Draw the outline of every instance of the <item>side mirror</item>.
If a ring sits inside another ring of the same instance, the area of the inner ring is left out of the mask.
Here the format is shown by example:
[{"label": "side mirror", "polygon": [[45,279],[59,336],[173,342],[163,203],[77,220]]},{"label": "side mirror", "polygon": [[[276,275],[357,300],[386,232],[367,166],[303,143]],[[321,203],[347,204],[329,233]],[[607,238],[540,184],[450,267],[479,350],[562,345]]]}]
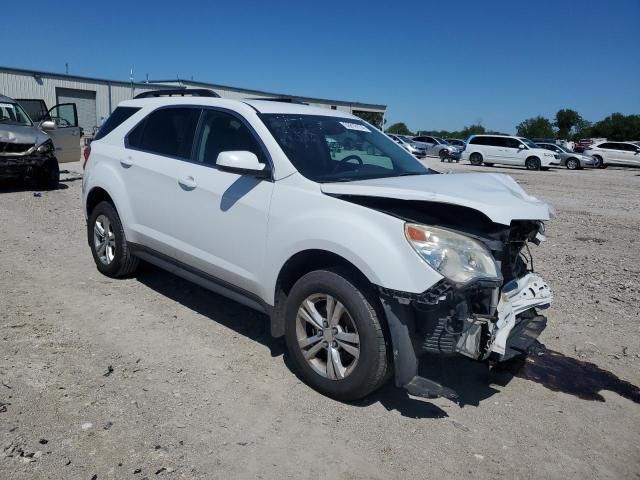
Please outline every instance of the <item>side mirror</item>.
[{"label": "side mirror", "polygon": [[54,130],[57,128],[55,122],[51,120],[45,120],[41,122],[39,126],[42,130]]},{"label": "side mirror", "polygon": [[220,153],[217,158],[216,164],[220,169],[241,174],[245,174],[254,175],[263,178],[268,177],[270,172],[264,163],[260,163],[257,157],[254,153],[247,151],[226,151]]},{"label": "side mirror", "polygon": [[526,149],[526,146],[524,144],[520,143],[518,147],[519,150]]}]

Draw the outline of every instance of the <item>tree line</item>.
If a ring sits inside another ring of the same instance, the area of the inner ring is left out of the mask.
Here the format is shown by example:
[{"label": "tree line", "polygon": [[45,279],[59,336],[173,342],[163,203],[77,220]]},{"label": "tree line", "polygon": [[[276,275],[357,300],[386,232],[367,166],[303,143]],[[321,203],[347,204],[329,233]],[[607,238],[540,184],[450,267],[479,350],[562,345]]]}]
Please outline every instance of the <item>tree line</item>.
[{"label": "tree line", "polygon": [[[516,126],[517,135],[529,138],[562,139],[575,141],[585,138],[605,138],[616,141],[640,140],[640,115],[624,115],[620,113],[614,113],[599,121],[593,123],[586,120],[575,110],[567,109],[560,109],[552,120],[542,116],[526,119]],[[403,135],[431,135],[446,138],[452,138],[467,139],[470,135],[479,134],[499,134],[500,132],[485,129],[482,125],[475,125],[465,126],[462,130],[456,131],[441,130],[437,131],[430,131],[420,130],[414,133],[402,121],[390,126],[385,132]]]}]

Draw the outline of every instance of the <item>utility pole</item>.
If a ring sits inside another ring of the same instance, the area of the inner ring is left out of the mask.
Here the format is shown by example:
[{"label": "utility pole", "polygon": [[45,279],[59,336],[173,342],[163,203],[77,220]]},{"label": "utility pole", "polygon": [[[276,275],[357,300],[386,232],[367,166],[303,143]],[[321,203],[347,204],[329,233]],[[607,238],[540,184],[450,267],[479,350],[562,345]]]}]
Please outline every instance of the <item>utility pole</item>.
[{"label": "utility pole", "polygon": [[68,62],[66,63],[65,64],[65,71],[68,76],[69,73],[69,66]]}]

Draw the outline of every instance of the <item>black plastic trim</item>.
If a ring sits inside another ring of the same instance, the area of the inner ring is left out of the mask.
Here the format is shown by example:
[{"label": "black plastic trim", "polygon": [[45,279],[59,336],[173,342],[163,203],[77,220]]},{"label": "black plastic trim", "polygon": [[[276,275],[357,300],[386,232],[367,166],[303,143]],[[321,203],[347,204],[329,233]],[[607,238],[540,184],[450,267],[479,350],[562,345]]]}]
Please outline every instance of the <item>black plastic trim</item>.
[{"label": "black plastic trim", "polygon": [[220,98],[220,95],[210,89],[190,89],[182,88],[180,89],[165,89],[143,92],[135,96],[134,99],[150,98],[166,96],[182,96],[207,97]]},{"label": "black plastic trim", "polygon": [[271,316],[274,307],[268,304],[257,296],[247,291],[227,282],[181,262],[175,259],[140,244],[128,242],[129,247],[133,255],[156,266],[207,289],[267,315]]}]

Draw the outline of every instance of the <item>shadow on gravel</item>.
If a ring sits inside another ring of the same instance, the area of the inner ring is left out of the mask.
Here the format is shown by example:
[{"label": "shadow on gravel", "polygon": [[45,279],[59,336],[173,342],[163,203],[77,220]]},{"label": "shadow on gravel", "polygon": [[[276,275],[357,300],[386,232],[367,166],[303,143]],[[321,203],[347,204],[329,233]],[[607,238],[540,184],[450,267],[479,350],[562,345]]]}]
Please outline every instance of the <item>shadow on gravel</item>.
[{"label": "shadow on gravel", "polygon": [[[0,194],[5,193],[12,193],[29,191],[40,192],[43,190],[39,190],[33,181],[29,179],[22,180],[6,179],[0,179]],[[70,188],[63,183],[66,180],[61,180],[55,190],[62,190]]]},{"label": "shadow on gravel", "polygon": [[[478,362],[462,357],[441,357],[425,355],[420,358],[419,374],[424,377],[437,382],[444,386],[454,390],[459,394],[458,404],[461,408],[467,405],[478,406],[480,402],[499,392],[489,384],[489,368],[487,364]],[[379,402],[388,410],[396,410],[404,416],[414,418],[443,418],[449,416],[444,410],[426,400],[410,397],[405,390],[394,386],[392,379],[384,388],[361,401],[354,404],[358,406],[366,406]],[[445,402],[448,400],[440,399]]]},{"label": "shadow on gravel", "polygon": [[542,356],[533,353],[526,357],[512,360],[499,365],[492,369],[492,381],[499,385],[505,385],[515,376],[536,382],[553,391],[566,393],[585,400],[605,402],[605,398],[598,392],[608,390],[636,403],[640,403],[640,388],[626,381],[622,380],[612,373],[603,369],[592,363],[566,356],[556,351],[541,349]]},{"label": "shadow on gravel", "polygon": [[216,294],[149,264],[144,264],[136,277],[138,281],[166,297],[234,331],[268,347],[272,357],[281,356],[284,352],[284,340],[271,337],[268,317],[238,303]]}]

